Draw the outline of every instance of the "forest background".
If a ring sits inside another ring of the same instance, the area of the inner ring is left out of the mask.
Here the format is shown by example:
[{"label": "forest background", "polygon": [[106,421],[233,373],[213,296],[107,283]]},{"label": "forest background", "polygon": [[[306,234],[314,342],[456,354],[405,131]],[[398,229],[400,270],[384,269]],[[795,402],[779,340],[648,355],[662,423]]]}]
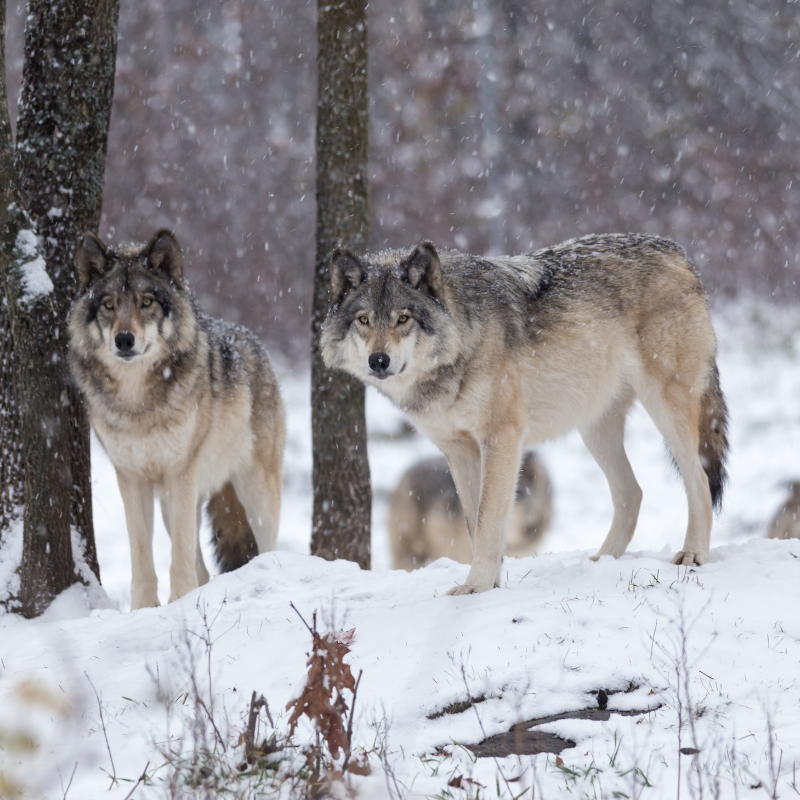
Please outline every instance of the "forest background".
[{"label": "forest background", "polygon": [[[800,212],[800,43],[800,5],[782,0],[702,0],[690,3],[604,3],[601,9],[580,0],[545,5],[517,0],[404,0],[369,3],[371,248],[410,245],[423,238],[480,254],[525,252],[593,231],[642,231],[671,235],[688,249],[714,299],[752,292],[790,302],[798,298]],[[146,240],[159,225],[174,228],[187,253],[188,275],[207,312],[245,323],[283,354],[307,358],[314,254],[314,135],[316,88],[316,3],[289,0],[139,0],[121,7],[117,69],[100,236],[113,242]],[[15,112],[22,62],[24,3],[9,2],[8,71],[12,116]]]}]

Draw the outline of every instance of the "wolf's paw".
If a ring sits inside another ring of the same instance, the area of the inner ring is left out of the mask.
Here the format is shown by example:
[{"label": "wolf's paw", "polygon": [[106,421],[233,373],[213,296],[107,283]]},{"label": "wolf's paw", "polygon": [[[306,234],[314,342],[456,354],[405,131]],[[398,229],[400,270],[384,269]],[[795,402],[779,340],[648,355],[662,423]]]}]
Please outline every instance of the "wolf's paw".
[{"label": "wolf's paw", "polygon": [[152,608],[159,607],[160,603],[156,595],[155,596],[136,598],[132,599],[131,610],[132,611],[138,610],[144,608]]},{"label": "wolf's paw", "polygon": [[613,553],[604,552],[600,551],[594,555],[589,557],[592,562],[598,562],[602,557],[609,556],[615,559],[619,559],[620,555]]},{"label": "wolf's paw", "polygon": [[455,587],[449,590],[446,594],[450,596],[456,596],[472,594],[484,592],[494,588],[493,585],[488,585],[484,586],[480,585],[473,586],[468,584],[464,584]]},{"label": "wolf's paw", "polygon": [[174,589],[171,591],[168,603],[171,603],[179,599],[193,590],[199,587],[195,586],[191,586],[182,591]]},{"label": "wolf's paw", "polygon": [[172,590],[168,599],[168,603],[172,603],[187,594],[195,588],[198,588],[195,586],[184,591],[180,591]]},{"label": "wolf's paw", "polygon": [[198,588],[198,582],[196,574],[192,574],[187,576],[173,576],[171,572],[171,578],[170,583],[171,587],[171,591],[168,602],[171,603],[181,598],[190,592]]},{"label": "wolf's paw", "polygon": [[708,554],[703,552],[687,550],[681,550],[672,558],[672,564],[687,566],[691,566],[696,565],[701,566],[707,563],[709,559]]}]

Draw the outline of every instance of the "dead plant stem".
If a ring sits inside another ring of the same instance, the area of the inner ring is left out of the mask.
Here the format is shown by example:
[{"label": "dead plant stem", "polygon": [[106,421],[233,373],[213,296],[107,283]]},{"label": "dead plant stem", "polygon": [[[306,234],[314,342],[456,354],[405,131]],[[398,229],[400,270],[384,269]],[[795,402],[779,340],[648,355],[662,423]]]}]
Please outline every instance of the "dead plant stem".
[{"label": "dead plant stem", "polygon": [[108,738],[106,726],[104,718],[102,705],[100,697],[94,685],[86,672],[85,675],[93,690],[97,700],[100,720],[103,733],[112,768],[112,782],[109,789],[115,785],[118,781],[116,775],[116,771]]}]

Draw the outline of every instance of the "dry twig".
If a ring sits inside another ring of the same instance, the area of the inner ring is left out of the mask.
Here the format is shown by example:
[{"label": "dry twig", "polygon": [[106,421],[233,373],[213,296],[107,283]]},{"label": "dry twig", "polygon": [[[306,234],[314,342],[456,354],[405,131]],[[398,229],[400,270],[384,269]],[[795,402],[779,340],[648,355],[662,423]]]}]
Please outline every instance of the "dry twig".
[{"label": "dry twig", "polygon": [[94,685],[86,672],[85,675],[93,690],[97,700],[101,725],[112,768],[112,782],[109,789],[115,785],[118,781],[116,776],[116,772],[112,754],[107,734],[101,699]]}]

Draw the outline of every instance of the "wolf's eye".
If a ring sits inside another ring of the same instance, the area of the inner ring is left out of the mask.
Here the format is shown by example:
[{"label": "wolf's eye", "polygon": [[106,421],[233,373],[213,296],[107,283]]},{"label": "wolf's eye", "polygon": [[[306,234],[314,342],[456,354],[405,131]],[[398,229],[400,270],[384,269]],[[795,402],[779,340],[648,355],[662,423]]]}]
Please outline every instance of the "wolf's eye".
[{"label": "wolf's eye", "polygon": [[110,300],[105,300],[103,304],[105,308],[109,310],[113,310],[114,306],[112,301]]},{"label": "wolf's eye", "polygon": [[142,306],[145,307],[149,307],[152,303],[153,302],[151,298],[150,298],[145,297],[142,301]]},{"label": "wolf's eye", "polygon": [[405,314],[401,314],[398,318],[398,324],[403,324],[407,322],[409,318],[409,316]]},{"label": "wolf's eye", "polygon": [[367,316],[365,315],[361,315],[363,316],[358,317],[358,321],[363,325],[365,325],[365,326],[369,324],[369,320]]}]

